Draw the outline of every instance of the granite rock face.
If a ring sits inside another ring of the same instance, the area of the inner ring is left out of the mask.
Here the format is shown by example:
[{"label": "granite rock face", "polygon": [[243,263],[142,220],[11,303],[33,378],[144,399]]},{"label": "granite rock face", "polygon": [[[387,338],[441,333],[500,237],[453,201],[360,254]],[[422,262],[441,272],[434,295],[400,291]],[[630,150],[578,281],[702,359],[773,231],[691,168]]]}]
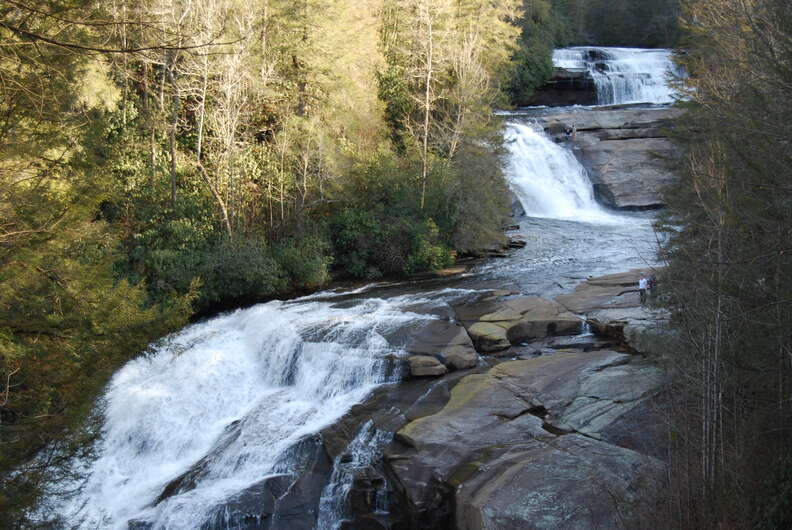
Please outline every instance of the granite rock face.
[{"label": "granite rock face", "polygon": [[642,495],[656,488],[663,466],[659,461],[632,451],[575,434],[557,438],[551,443],[533,440],[500,450],[483,466],[471,470],[469,478],[456,490],[456,527],[460,530],[518,529],[560,529],[629,528],[630,521],[637,519],[644,503]]},{"label": "granite rock face", "polygon": [[[426,521],[416,528],[443,528],[449,524],[437,515],[450,516],[449,504],[456,506],[454,515],[457,528],[560,528],[567,522],[578,528],[612,527],[613,518],[638,511],[639,487],[659,480],[663,464],[648,453],[639,451],[647,441],[633,442],[635,447],[616,445],[611,440],[627,441],[623,434],[636,428],[630,412],[654,399],[664,379],[658,370],[641,363],[637,357],[609,351],[560,353],[545,357],[501,363],[485,373],[466,376],[452,389],[448,403],[439,412],[411,421],[396,433],[397,440],[386,455],[393,474],[405,496],[404,503],[414,521]],[[610,504],[618,498],[618,510]],[[590,486],[595,494],[580,485]]]},{"label": "granite rock face", "polygon": [[598,200],[613,208],[631,210],[650,209],[665,206],[660,192],[675,178],[669,166],[677,155],[677,150],[667,137],[667,130],[673,126],[673,120],[683,112],[671,107],[646,108],[624,107],[606,107],[582,112],[572,112],[557,114],[543,119],[545,130],[551,133],[560,129],[575,128],[577,132],[572,143],[574,153],[588,171]]},{"label": "granite rock face", "polygon": [[595,105],[598,100],[596,86],[588,71],[583,69],[579,70],[556,68],[553,77],[544,85],[537,88],[532,96],[528,99],[515,102],[521,106],[547,106],[551,107],[581,105]]}]

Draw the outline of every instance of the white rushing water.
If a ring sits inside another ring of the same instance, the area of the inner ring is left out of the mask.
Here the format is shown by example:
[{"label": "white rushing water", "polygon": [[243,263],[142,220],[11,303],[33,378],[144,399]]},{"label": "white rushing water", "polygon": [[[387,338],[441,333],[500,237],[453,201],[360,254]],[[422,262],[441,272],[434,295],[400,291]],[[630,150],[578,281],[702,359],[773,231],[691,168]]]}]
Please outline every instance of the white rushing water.
[{"label": "white rushing water", "polygon": [[[348,445],[345,452],[335,458],[332,474],[321,495],[317,530],[336,530],[349,513],[348,497],[353,485],[354,474],[356,470],[369,468],[381,454],[378,450],[393,438],[392,433],[377,430],[370,419],[361,428],[358,434]],[[387,512],[387,500],[377,497],[378,511]],[[385,477],[379,477],[384,481]]]},{"label": "white rushing water", "polygon": [[679,73],[672,59],[672,51],[664,49],[610,48],[604,47],[575,47],[554,50],[553,62],[556,67],[572,70],[581,70],[589,72],[596,85],[599,105],[639,103],[666,104],[675,102],[675,92],[669,82],[671,77]]},{"label": "white rushing water", "polygon": [[511,188],[518,198],[528,216],[598,223],[608,223],[621,222],[618,217],[608,213],[596,202],[592,185],[585,169],[570,150],[555,143],[543,132],[526,124],[516,123],[507,123],[505,133],[506,143],[509,153],[506,174]]},{"label": "white rushing water", "polygon": [[[435,317],[411,313],[407,307],[421,300],[415,296],[404,296],[387,300],[375,299],[362,300],[352,307],[336,307],[327,302],[307,300],[288,303],[273,302],[238,311],[186,328],[152,354],[131,361],[114,376],[104,398],[104,425],[98,460],[86,464],[88,479],[80,494],[65,501],[55,501],[49,507],[77,528],[126,528],[129,519],[151,522],[154,530],[198,529],[212,511],[226,499],[273,474],[290,472],[289,447],[335,421],[377,386],[388,380],[387,355],[400,353],[382,335],[395,328]],[[153,505],[165,485],[185,472],[206,456],[193,488]]]}]

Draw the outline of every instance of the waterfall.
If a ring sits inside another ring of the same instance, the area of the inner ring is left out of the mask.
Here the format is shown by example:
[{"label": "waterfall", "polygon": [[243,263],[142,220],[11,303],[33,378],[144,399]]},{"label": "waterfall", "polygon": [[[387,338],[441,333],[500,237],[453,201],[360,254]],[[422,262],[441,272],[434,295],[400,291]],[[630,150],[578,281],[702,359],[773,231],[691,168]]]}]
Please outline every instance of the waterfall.
[{"label": "waterfall", "polygon": [[604,105],[639,103],[668,104],[674,102],[675,91],[668,85],[670,76],[680,74],[672,59],[670,50],[664,49],[613,48],[597,47],[574,47],[555,50],[553,56],[553,62],[556,67],[570,70],[587,71],[596,85],[599,104]]},{"label": "waterfall", "polygon": [[[337,530],[344,520],[344,516],[349,516],[348,497],[353,485],[356,471],[367,469],[374,463],[375,459],[381,456],[380,449],[394,438],[392,433],[376,430],[371,419],[363,425],[358,434],[348,445],[345,452],[335,459],[331,477],[323,491],[320,501],[320,513],[317,524],[317,530]],[[387,501],[383,499],[385,491],[380,491],[377,496],[378,504],[378,511],[387,512]],[[385,477],[379,477],[384,483]]]},{"label": "waterfall", "polygon": [[508,123],[504,134],[510,155],[507,162],[507,177],[511,188],[520,201],[528,216],[594,222],[615,222],[617,218],[605,212],[595,199],[592,185],[586,171],[570,150],[555,143],[543,132],[525,124],[515,123]]},{"label": "waterfall", "polygon": [[[75,464],[88,476],[81,488],[64,484],[64,490],[80,489],[72,498],[52,498],[43,510],[57,513],[76,528],[127,528],[128,520],[152,530],[196,529],[221,512],[224,502],[267,477],[295,471],[294,446],[340,418],[375,387],[392,379],[390,357],[401,352],[383,337],[393,329],[436,317],[409,312],[411,306],[425,301],[414,294],[386,300],[371,298],[353,304],[332,304],[332,295],[323,301],[308,298],[292,302],[269,302],[188,327],[151,352],[130,362],[114,376],[103,399],[104,425],[95,460]],[[162,496],[164,487],[189,471],[189,485]],[[343,490],[347,481],[339,470],[336,485]]]}]

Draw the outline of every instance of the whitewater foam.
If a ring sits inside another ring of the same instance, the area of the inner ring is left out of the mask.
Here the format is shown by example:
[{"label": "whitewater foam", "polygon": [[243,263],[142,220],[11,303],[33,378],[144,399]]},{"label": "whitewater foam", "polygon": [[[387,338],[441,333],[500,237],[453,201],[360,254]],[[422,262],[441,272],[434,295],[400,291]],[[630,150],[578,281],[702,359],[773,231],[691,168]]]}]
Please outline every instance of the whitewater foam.
[{"label": "whitewater foam", "polygon": [[605,105],[640,103],[667,104],[675,102],[678,96],[670,83],[671,78],[680,75],[680,71],[673,61],[671,51],[666,49],[615,48],[610,47],[574,47],[554,50],[553,62],[556,67],[572,70],[580,70],[588,72],[597,87],[598,104]]}]

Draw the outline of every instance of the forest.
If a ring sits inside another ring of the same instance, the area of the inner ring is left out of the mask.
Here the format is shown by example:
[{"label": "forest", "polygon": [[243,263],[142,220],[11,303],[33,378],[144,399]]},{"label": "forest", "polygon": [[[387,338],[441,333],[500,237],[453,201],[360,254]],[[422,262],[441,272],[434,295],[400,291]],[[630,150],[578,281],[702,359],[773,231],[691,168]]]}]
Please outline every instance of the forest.
[{"label": "forest", "polygon": [[502,167],[501,122],[494,112],[551,77],[553,47],[585,44],[680,48],[679,60],[691,75],[684,83],[686,116],[675,133],[685,155],[659,227],[670,237],[662,255],[670,264],[663,277],[674,286],[670,304],[683,342],[675,388],[679,401],[669,430],[676,445],[664,521],[681,528],[735,527],[782,528],[792,525],[791,382],[792,266],[790,203],[792,60],[792,10],[784,0],[453,0],[1,0],[0,5],[0,449],[0,527],[29,528],[25,515],[48,486],[62,478],[64,459],[82,450],[98,433],[90,415],[95,399],[116,368],[189,320],[253,302],[309,292],[340,279],[371,280],[443,268],[459,257],[502,243],[509,203]]}]

